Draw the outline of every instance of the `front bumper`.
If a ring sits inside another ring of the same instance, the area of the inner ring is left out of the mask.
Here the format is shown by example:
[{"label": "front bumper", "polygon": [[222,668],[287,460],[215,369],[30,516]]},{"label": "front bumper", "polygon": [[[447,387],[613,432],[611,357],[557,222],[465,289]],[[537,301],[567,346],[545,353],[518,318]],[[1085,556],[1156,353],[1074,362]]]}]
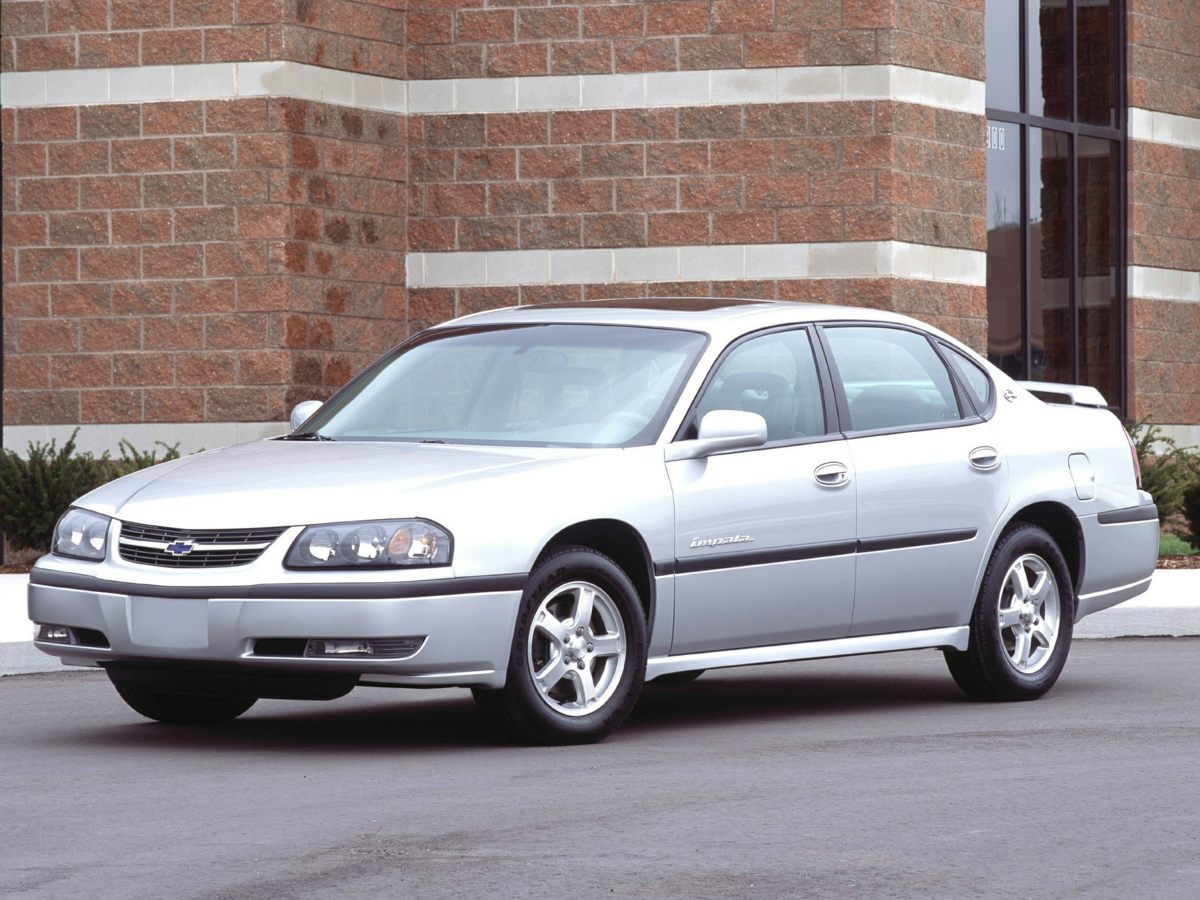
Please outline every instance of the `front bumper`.
[{"label": "front bumper", "polygon": [[[108,648],[35,640],[35,647],[72,665],[97,666],[156,663],[197,668],[235,666],[250,673],[344,677],[355,674],[360,685],[503,687],[521,594],[518,575],[492,579],[443,579],[437,585],[444,593],[430,594],[427,586],[422,596],[377,596],[406,593],[402,584],[391,592],[377,582],[365,585],[357,598],[351,585],[334,586],[337,590],[294,593],[339,593],[343,596],[289,596],[286,586],[219,587],[206,596],[204,587],[164,588],[156,595],[154,586],[72,578],[35,569],[28,590],[28,612],[32,622],[100,632]],[[263,639],[381,639],[416,635],[426,638],[417,653],[403,659],[353,658],[315,658],[256,655],[256,641]]]}]

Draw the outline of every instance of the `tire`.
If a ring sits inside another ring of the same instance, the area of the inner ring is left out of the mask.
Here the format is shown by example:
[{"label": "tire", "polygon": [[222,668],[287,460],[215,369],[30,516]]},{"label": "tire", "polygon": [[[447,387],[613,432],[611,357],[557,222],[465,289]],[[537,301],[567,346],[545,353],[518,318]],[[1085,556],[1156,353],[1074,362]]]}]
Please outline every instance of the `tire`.
[{"label": "tire", "polygon": [[699,678],[706,670],[701,669],[667,674],[659,676],[651,680],[651,684],[670,686],[679,686],[689,684]]},{"label": "tire", "polygon": [[637,702],[645,678],[647,634],[646,617],[636,591],[628,576],[609,558],[589,548],[567,547],[553,553],[534,568],[526,585],[513,638],[505,688],[498,690],[473,689],[478,706],[506,733],[520,742],[548,745],[593,743],[602,739],[619,727]]},{"label": "tire", "polygon": [[215,697],[156,692],[114,685],[118,693],[128,706],[146,718],[167,724],[203,725],[216,724],[232,720],[248,710],[256,702],[256,698]]},{"label": "tire", "polygon": [[1038,699],[1055,684],[1065,664],[1073,633],[1075,598],[1070,574],[1060,548],[1047,532],[1033,524],[1019,523],[1009,528],[1001,537],[989,562],[970,622],[970,636],[967,651],[944,650],[949,671],[960,688],[971,697],[987,701],[1017,701]]}]

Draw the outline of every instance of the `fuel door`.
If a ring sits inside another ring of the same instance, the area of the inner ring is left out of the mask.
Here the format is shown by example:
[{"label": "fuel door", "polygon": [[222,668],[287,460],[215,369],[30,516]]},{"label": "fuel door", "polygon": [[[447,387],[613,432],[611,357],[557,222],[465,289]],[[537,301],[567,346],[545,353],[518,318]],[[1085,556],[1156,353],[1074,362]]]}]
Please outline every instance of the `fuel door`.
[{"label": "fuel door", "polygon": [[1069,456],[1068,462],[1077,497],[1081,501],[1093,500],[1096,495],[1095,475],[1088,456],[1083,453],[1074,453]]}]

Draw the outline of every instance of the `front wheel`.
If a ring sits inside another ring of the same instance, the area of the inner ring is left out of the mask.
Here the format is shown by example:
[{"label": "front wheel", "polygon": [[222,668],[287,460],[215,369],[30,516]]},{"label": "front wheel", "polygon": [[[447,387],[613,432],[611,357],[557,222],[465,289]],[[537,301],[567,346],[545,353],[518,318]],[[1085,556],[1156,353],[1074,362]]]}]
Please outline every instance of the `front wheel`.
[{"label": "front wheel", "polygon": [[612,560],[591,549],[571,546],[554,553],[535,568],[526,587],[513,640],[505,688],[498,690],[474,689],[475,701],[507,732],[519,741],[542,744],[575,744],[599,741],[620,726],[636,703],[644,681],[646,661],[646,620],[638,595],[628,576]]},{"label": "front wheel", "polygon": [[205,725],[222,723],[233,719],[245,712],[257,701],[253,698],[215,697],[148,691],[114,684],[117,692],[129,707],[145,717],[167,724]]},{"label": "front wheel", "polygon": [[957,684],[969,695],[977,699],[996,701],[1032,700],[1040,697],[1054,685],[1065,664],[1073,634],[1074,596],[1069,572],[1059,546],[1046,531],[1032,524],[1020,523],[1007,530],[999,541],[987,569],[971,620],[969,644],[965,652],[945,650],[947,665]]}]

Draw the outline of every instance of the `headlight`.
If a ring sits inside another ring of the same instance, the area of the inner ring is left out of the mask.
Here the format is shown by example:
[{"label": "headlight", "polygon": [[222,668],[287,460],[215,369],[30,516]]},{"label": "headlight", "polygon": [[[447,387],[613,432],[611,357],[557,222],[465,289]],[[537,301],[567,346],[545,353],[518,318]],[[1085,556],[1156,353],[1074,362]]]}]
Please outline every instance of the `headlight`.
[{"label": "headlight", "polygon": [[448,531],[427,520],[385,520],[365,522],[318,525],[306,527],[290,548],[285,564],[288,568],[337,568],[415,566],[440,566],[449,564],[452,557],[452,538]]},{"label": "headlight", "polygon": [[78,508],[71,508],[61,517],[56,526],[52,546],[52,552],[59,555],[91,560],[103,560],[106,555],[106,542],[110,518]]}]

